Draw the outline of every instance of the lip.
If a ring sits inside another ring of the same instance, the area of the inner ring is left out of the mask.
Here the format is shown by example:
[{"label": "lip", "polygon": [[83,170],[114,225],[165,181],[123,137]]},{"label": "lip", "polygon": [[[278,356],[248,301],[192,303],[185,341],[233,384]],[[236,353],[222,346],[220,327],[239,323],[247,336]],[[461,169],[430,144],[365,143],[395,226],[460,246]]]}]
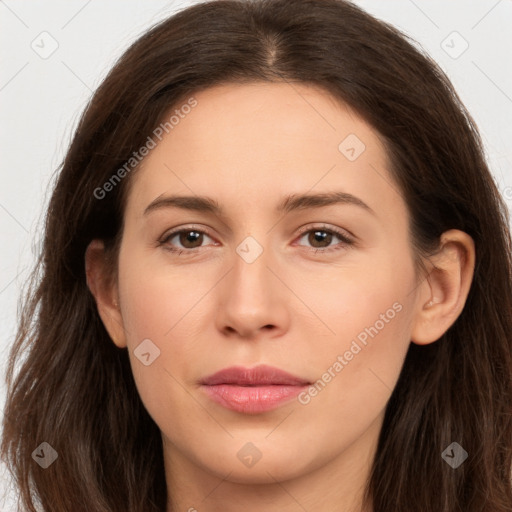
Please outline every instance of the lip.
[{"label": "lip", "polygon": [[207,377],[200,381],[201,387],[210,398],[217,403],[229,409],[248,414],[257,414],[274,409],[293,398],[311,384],[309,381],[293,375],[278,368],[266,365],[259,365],[253,368],[246,368],[239,366],[226,368]]}]

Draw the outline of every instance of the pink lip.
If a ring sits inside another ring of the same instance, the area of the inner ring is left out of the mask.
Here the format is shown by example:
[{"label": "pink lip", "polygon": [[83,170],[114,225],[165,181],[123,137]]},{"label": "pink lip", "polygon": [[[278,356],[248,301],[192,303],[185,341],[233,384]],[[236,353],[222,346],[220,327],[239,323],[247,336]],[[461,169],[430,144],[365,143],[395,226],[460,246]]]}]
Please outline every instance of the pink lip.
[{"label": "pink lip", "polygon": [[265,365],[260,365],[250,369],[238,366],[224,369],[206,378],[201,381],[202,387],[211,399],[229,409],[248,414],[256,414],[277,408],[278,406],[294,397],[310,384],[307,380],[297,377],[277,368]]}]

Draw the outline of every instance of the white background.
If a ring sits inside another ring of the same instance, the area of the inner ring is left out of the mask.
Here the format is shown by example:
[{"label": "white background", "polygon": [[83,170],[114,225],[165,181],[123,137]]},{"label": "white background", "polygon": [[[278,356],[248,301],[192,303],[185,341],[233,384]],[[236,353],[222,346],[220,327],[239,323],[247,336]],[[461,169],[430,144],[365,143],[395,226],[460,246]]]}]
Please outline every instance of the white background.
[{"label": "white background", "polygon": [[[3,382],[5,361],[14,336],[19,292],[33,264],[38,242],[44,208],[49,196],[51,179],[62,159],[79,116],[87,101],[113,63],[130,44],[149,27],[173,12],[196,2],[186,1],[144,1],[55,0],[43,2],[14,0],[0,0],[0,149],[0,378],[0,406],[4,403],[5,387]],[[461,97],[480,128],[493,174],[504,195],[512,207],[512,30],[512,0],[357,0],[356,3],[383,20],[390,22],[415,39],[441,66],[452,80]],[[14,511],[8,491],[8,481],[5,477],[0,483],[0,509],[6,512]],[[52,44],[58,44],[56,51],[47,58],[41,58],[32,47],[50,49]],[[468,49],[457,57],[467,43]]]}]

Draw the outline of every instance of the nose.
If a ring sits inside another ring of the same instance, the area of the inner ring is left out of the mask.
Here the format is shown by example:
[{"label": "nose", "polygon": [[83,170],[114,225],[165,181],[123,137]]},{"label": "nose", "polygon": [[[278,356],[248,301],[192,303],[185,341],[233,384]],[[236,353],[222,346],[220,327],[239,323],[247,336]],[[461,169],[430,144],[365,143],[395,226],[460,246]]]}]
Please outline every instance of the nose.
[{"label": "nose", "polygon": [[288,329],[290,318],[287,302],[291,298],[286,295],[286,288],[281,280],[276,277],[279,272],[274,261],[270,256],[270,249],[265,249],[254,261],[246,260],[236,252],[233,259],[233,266],[224,279],[219,290],[218,302],[217,327],[224,335],[234,337],[249,339],[254,339],[264,336],[277,337]]}]

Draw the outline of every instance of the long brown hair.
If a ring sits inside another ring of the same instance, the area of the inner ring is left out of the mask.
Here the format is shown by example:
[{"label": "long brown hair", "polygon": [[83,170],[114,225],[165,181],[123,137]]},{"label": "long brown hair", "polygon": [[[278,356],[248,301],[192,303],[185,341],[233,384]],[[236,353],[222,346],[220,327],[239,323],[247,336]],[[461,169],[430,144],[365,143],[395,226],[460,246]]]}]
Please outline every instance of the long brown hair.
[{"label": "long brown hair", "polygon": [[[367,490],[374,512],[509,512],[512,508],[512,318],[511,245],[506,208],[487,166],[477,128],[443,72],[396,30],[344,0],[220,0],[194,5],[157,24],[126,51],[97,90],[83,114],[63,162],[47,213],[43,252],[24,305],[7,372],[8,394],[3,423],[2,456],[13,473],[23,507],[33,512],[38,504],[46,512],[68,512],[76,509],[100,512],[164,512],[167,500],[160,431],[143,406],[133,380],[127,352],[116,347],[107,334],[85,281],[84,252],[91,239],[103,239],[112,250],[113,259],[123,224],[124,197],[134,171],[128,171],[104,193],[97,193],[146,141],[171,108],[201,89],[225,82],[272,81],[302,82],[316,85],[347,104],[374,127],[385,141],[395,183],[408,205],[415,255],[428,255],[437,247],[441,233],[452,228],[466,231],[476,243],[475,275],[465,307],[456,322],[437,342],[422,347],[411,343],[398,383],[388,403]],[[44,441],[58,452],[58,460],[45,470],[33,461],[32,452]],[[469,457],[455,470],[440,455],[453,442],[460,443]]]}]

